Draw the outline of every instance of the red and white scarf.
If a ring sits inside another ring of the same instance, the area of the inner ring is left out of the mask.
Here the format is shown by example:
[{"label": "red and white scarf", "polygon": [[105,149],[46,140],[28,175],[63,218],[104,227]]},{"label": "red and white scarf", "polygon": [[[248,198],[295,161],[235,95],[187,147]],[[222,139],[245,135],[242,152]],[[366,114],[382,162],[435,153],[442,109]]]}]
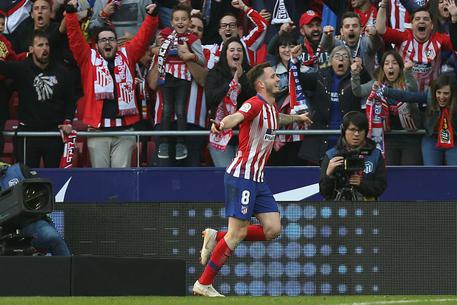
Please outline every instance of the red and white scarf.
[{"label": "red and white scarf", "polygon": [[366,105],[366,113],[368,120],[369,124],[368,137],[372,139],[376,143],[376,147],[381,150],[384,156],[385,152],[384,131],[390,130],[389,107],[387,102],[382,93],[383,87],[382,87],[376,91],[372,90],[367,100]]},{"label": "red and white scarf", "polygon": [[95,97],[97,100],[114,99],[114,90],[116,90],[118,103],[119,112],[119,116],[139,114],[135,101],[134,79],[129,69],[127,54],[125,48],[121,48],[116,54],[114,62],[114,68],[115,82],[114,82],[109,70],[107,61],[96,51],[92,49],[91,60],[94,67],[94,87]]},{"label": "red and white scarf", "polygon": [[[224,97],[222,102],[218,106],[216,111],[215,120],[216,122],[220,122],[225,116],[235,113],[237,109],[237,100],[238,96],[241,91],[241,85],[233,79],[229,85],[229,89],[227,93]],[[230,140],[233,134],[231,129],[227,129],[219,133],[215,133],[211,132],[209,137],[209,141],[212,147],[218,150],[225,151],[226,147]]]},{"label": "red and white scarf", "polygon": [[71,168],[73,167],[72,160],[73,162],[74,151],[76,148],[77,131],[76,130],[72,130],[69,134],[64,134],[61,130],[61,134],[64,144],[64,150],[63,154],[61,158],[59,167],[62,168]]},{"label": "red and white scarf", "polygon": [[439,148],[446,148],[445,149],[454,147],[454,134],[451,117],[450,116],[448,108],[442,108],[441,110],[441,114],[438,132],[437,139],[436,147]]},{"label": "red and white scarf", "polygon": [[158,70],[159,76],[158,81],[158,85],[161,86],[165,83],[166,72],[165,67],[168,50],[178,45],[178,42],[177,33],[174,29],[171,34],[163,41],[159,49],[158,58]]}]

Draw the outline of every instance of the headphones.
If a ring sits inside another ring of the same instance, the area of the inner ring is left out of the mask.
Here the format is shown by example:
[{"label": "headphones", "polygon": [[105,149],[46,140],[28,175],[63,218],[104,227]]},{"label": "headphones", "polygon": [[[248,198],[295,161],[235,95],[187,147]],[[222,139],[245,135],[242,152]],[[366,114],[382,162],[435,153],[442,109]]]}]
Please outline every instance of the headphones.
[{"label": "headphones", "polygon": [[[341,121],[342,121],[340,126],[341,134],[344,138],[344,133],[349,126],[354,120],[355,118],[355,121],[361,123],[360,129],[361,128],[366,131],[368,131],[368,122],[367,118],[365,114],[359,111],[350,111],[344,115]],[[365,123],[361,122],[361,120],[367,121]]]},{"label": "headphones", "polygon": [[343,127],[346,125],[349,126],[349,124],[352,119],[355,115],[359,115],[361,113],[358,111],[349,111],[343,116],[341,125],[340,126],[341,135],[344,137],[345,135],[345,130],[347,130]]}]

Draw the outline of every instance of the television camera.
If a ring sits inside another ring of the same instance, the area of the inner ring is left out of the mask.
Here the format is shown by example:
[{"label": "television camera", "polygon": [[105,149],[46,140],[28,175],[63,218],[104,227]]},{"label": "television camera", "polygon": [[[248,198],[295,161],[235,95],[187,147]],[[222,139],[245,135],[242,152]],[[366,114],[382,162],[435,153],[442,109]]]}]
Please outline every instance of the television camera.
[{"label": "television camera", "polygon": [[353,187],[349,184],[349,180],[350,176],[356,173],[362,173],[365,168],[365,156],[371,152],[369,150],[362,148],[354,150],[346,150],[340,151],[335,155],[344,157],[343,165],[338,166],[335,170],[334,176],[336,177],[336,189],[337,195],[334,201],[341,201],[346,200],[351,201],[359,199],[356,192]]}]

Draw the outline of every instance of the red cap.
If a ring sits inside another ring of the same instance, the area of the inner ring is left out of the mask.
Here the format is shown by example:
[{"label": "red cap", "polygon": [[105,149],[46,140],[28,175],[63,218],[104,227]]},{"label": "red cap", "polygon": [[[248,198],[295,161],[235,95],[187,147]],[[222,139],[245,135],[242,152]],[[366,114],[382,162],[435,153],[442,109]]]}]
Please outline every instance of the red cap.
[{"label": "red cap", "polygon": [[322,20],[321,16],[314,11],[312,10],[308,10],[308,11],[302,14],[300,18],[299,23],[300,28],[304,25],[308,25],[314,19],[319,19],[320,21]]}]

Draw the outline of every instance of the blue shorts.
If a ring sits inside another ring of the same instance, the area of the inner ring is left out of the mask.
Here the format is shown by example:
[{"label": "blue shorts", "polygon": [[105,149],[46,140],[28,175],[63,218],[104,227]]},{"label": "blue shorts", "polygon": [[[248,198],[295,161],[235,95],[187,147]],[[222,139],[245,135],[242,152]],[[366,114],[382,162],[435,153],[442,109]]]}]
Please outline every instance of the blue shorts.
[{"label": "blue shorts", "polygon": [[224,179],[225,191],[225,199],[226,217],[232,217],[244,220],[248,220],[255,214],[274,212],[278,212],[278,206],[268,185],[264,182],[257,182],[242,178],[237,178],[225,173]]}]

